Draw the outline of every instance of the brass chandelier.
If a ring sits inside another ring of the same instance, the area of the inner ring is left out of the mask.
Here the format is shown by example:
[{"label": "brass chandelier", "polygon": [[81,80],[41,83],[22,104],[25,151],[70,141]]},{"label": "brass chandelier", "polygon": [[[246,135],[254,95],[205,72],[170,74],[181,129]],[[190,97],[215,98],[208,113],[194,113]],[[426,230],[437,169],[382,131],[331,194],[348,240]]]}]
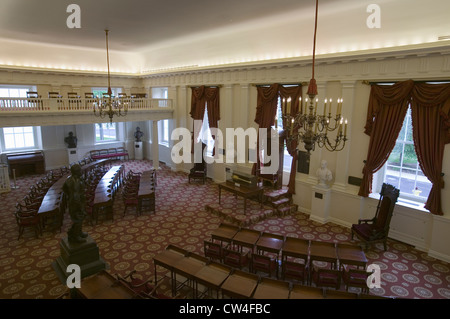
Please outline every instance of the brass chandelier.
[{"label": "brass chandelier", "polygon": [[[299,100],[299,108],[296,114],[293,114],[291,107],[291,98],[283,99],[283,124],[287,133],[287,142],[291,144],[294,140],[298,144],[302,142],[308,154],[315,149],[315,144],[319,147],[324,147],[330,151],[339,151],[343,149],[347,140],[347,127],[348,123],[347,119],[344,120],[341,113],[343,101],[341,98],[337,100],[337,108],[335,117],[331,114],[332,108],[332,99],[325,99],[322,114],[318,114],[318,98],[315,97],[318,95],[316,81],[314,77],[315,55],[317,25],[318,7],[318,0],[316,0],[315,17],[312,70],[312,77],[309,84],[307,94],[310,99],[306,98],[303,104],[300,96]],[[328,132],[338,131],[334,139],[329,137]]]},{"label": "brass chandelier", "polygon": [[97,97],[93,103],[94,115],[103,118],[107,116],[109,117],[111,124],[114,116],[126,116],[128,111],[128,103],[122,98],[115,98],[112,93],[110,82],[110,74],[109,57],[108,38],[108,34],[109,30],[105,30],[106,36],[107,63],[108,69],[108,89],[107,94],[105,94],[101,97]]}]

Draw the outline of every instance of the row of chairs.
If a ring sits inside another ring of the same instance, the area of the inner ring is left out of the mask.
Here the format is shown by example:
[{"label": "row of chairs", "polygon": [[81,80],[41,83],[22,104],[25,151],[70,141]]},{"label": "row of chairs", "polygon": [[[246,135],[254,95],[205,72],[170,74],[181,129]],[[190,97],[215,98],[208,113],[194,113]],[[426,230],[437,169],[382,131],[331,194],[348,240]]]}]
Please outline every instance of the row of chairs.
[{"label": "row of chairs", "polygon": [[123,147],[119,147],[115,148],[112,148],[96,150],[91,150],[90,153],[90,159],[92,160],[99,156],[118,155],[114,157],[114,158],[118,160],[121,159],[129,159],[129,155],[127,150]]},{"label": "row of chairs", "polygon": [[[139,200],[138,196],[139,192],[139,186],[142,174],[138,172],[133,172],[131,169],[127,174],[124,180],[122,193],[122,197],[124,205],[124,216],[125,216],[129,207],[134,207],[137,215],[139,215]],[[152,174],[152,187],[155,191],[156,181],[156,174]]]},{"label": "row of chairs", "polygon": [[106,166],[100,166],[93,169],[86,173],[85,180],[85,184],[86,186],[85,191],[85,195],[86,201],[85,208],[88,218],[90,224],[93,225],[94,219],[97,223],[98,219],[97,215],[94,216],[94,204],[96,188],[99,182],[107,171],[108,170]]},{"label": "row of chairs", "polygon": [[[304,264],[298,260],[284,260],[281,264],[281,280],[286,280],[288,279],[296,281],[304,285],[312,285],[313,282],[317,287],[340,289],[342,282],[344,283],[346,291],[351,287],[360,288],[362,293],[368,293],[367,278],[372,274],[366,271],[343,265],[340,270],[336,269],[321,268],[313,265],[310,271],[308,263]],[[204,240],[204,253],[206,257],[213,261],[214,260],[237,269],[242,269],[246,268],[253,273],[263,273],[271,277],[276,273],[278,279],[278,271],[279,265],[277,259],[272,256],[258,253],[253,251],[237,249],[232,245],[221,246],[222,244],[206,240]],[[311,273],[310,277],[307,276]]]},{"label": "row of chairs", "polygon": [[[42,98],[42,97],[38,92],[34,91],[28,91],[27,94],[27,98]],[[50,91],[52,92],[48,92],[48,98],[63,98],[63,97],[60,93],[55,91]],[[79,99],[82,97],[76,92],[68,92],[67,94],[67,98],[72,99]],[[129,97],[134,98],[143,98],[147,97],[147,94],[143,93],[134,93]],[[86,92],[83,97],[87,99],[91,98],[95,98],[94,94],[90,92]],[[121,98],[126,98],[129,96],[125,93],[118,93],[118,97]],[[107,96],[108,94],[103,92],[103,96]]]},{"label": "row of chairs", "polygon": [[[37,238],[41,235],[44,227],[55,222],[54,218],[47,217],[45,220],[41,221],[38,212],[44,198],[49,188],[61,177],[68,172],[68,167],[62,167],[59,169],[51,170],[49,172],[33,185],[31,185],[28,192],[21,201],[16,202],[16,210],[14,214],[19,230],[19,234],[18,239],[20,239],[26,228],[30,228],[34,229]],[[62,200],[61,204],[64,208],[65,203]]]}]

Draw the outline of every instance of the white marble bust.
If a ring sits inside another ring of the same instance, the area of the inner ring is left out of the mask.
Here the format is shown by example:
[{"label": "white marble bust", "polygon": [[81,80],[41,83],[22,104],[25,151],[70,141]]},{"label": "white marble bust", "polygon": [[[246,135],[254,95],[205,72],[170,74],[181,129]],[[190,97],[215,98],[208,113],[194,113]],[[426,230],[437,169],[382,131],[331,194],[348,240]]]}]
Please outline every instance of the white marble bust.
[{"label": "white marble bust", "polygon": [[320,168],[318,168],[316,172],[316,176],[318,177],[318,185],[322,187],[327,188],[329,187],[328,182],[330,182],[332,179],[332,173],[327,167],[327,162],[326,160],[322,160],[321,163]]}]

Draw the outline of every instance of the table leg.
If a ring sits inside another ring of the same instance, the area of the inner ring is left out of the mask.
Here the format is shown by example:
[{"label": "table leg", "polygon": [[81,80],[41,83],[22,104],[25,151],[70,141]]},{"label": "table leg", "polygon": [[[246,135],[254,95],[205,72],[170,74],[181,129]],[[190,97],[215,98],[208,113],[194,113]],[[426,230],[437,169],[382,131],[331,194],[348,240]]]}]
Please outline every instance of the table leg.
[{"label": "table leg", "polygon": [[246,203],[247,199],[248,198],[244,197],[244,216],[246,213]]}]

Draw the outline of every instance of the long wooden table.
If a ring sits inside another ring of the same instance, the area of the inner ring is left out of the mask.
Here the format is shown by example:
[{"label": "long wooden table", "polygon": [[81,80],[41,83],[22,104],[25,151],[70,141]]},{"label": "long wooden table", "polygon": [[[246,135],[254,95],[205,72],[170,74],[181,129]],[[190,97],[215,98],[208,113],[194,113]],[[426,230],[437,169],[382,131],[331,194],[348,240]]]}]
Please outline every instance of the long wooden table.
[{"label": "long wooden table", "polygon": [[98,183],[96,187],[93,208],[93,217],[97,221],[99,209],[107,210],[111,215],[112,220],[113,218],[113,204],[115,192],[118,188],[123,180],[124,171],[124,167],[125,166],[121,165],[111,167]]},{"label": "long wooden table", "polygon": [[244,215],[246,212],[246,203],[247,199],[257,196],[259,199],[261,209],[263,206],[263,196],[264,188],[262,187],[249,188],[245,187],[238,187],[230,183],[226,182],[222,183],[218,183],[219,190],[219,205],[221,202],[221,190],[223,189],[232,193],[236,195],[236,196],[240,196],[244,198]]},{"label": "long wooden table", "polygon": [[[170,271],[172,294],[175,295],[177,291],[177,274],[183,277],[183,280],[188,280],[190,281],[194,299],[200,296],[198,286],[202,285],[209,289],[215,290],[218,298],[221,291],[222,297],[227,296],[234,298],[281,299],[294,299],[355,298],[356,294],[340,291],[336,293],[330,293],[328,297],[324,294],[324,290],[320,288],[301,285],[291,285],[290,282],[269,278],[264,278],[252,273],[242,270],[235,269],[220,263],[208,261],[200,255],[190,252],[182,248],[170,244],[165,250],[154,256],[155,276],[155,283],[158,283],[157,272],[157,267],[160,266]],[[304,243],[301,239],[293,238],[296,240],[289,240],[289,245],[293,245],[297,244],[297,249],[292,249],[297,256],[304,254]]]},{"label": "long wooden table", "polygon": [[[57,180],[48,190],[41,203],[38,213],[42,228],[44,228],[44,223],[47,218],[56,218],[56,226],[59,226],[60,229],[62,225],[65,208],[63,190],[63,186],[65,182],[71,175],[70,171]],[[109,160],[101,160],[94,162],[81,166],[82,174],[85,174],[89,171],[97,167],[102,166],[109,162]]]},{"label": "long wooden table", "polygon": [[150,210],[156,213],[155,204],[156,198],[155,194],[156,176],[156,171],[154,168],[153,170],[145,171],[141,174],[139,182],[138,199],[138,213],[141,214],[142,206],[144,201],[149,201],[150,205]]},{"label": "long wooden table", "polygon": [[126,285],[119,281],[106,271],[102,271],[94,275],[86,278],[81,281],[81,287],[76,290],[78,297],[85,299],[130,299],[139,298],[138,294]]}]

